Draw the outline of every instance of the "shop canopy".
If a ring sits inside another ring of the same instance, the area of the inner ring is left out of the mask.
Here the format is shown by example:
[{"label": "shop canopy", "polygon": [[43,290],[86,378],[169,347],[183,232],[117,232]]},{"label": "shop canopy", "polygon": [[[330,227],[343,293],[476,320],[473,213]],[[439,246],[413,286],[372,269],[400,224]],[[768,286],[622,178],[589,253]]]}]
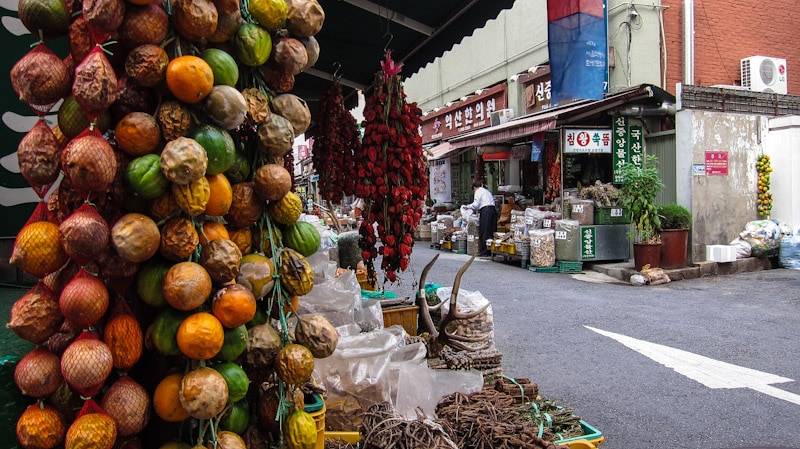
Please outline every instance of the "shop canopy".
[{"label": "shop canopy", "polygon": [[658,107],[675,101],[674,96],[655,86],[644,84],[617,93],[608,95],[603,100],[582,100],[546,110],[512,120],[503,124],[465,134],[454,138],[449,141],[451,151],[463,148],[500,143],[509,143],[515,140],[530,136],[536,133],[551,130],[567,124],[585,123],[617,108],[634,104],[649,107]]},{"label": "shop canopy", "polygon": [[307,101],[313,114],[317,111],[318,99],[335,74],[340,77],[347,108],[356,107],[357,101],[356,90],[370,88],[386,49],[392,50],[392,59],[404,63],[401,76],[409,77],[460,42],[464,37],[472,35],[475,29],[483,27],[488,21],[496,18],[501,10],[513,7],[514,0],[333,0],[318,0],[326,15],[322,30],[315,36],[319,43],[320,51],[319,59],[313,67],[296,76],[295,85],[292,92]]}]

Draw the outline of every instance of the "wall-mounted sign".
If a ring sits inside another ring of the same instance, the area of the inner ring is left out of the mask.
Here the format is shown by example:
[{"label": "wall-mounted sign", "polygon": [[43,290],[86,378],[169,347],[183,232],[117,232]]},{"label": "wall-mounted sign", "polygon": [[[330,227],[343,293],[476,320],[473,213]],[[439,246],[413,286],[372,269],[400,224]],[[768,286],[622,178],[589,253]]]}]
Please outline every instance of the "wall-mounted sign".
[{"label": "wall-mounted sign", "polygon": [[612,129],[565,129],[564,133],[564,153],[612,153]]},{"label": "wall-mounted sign", "polygon": [[727,176],[728,174],[729,161],[728,156],[729,156],[728,152],[718,151],[705,151],[705,174],[708,176]]},{"label": "wall-mounted sign", "polygon": [[449,157],[433,161],[429,168],[429,178],[431,198],[438,203],[447,203],[452,201],[452,187],[451,166]]},{"label": "wall-mounted sign", "polygon": [[479,129],[491,126],[490,119],[490,114],[495,111],[507,108],[507,84],[501,84],[485,90],[480,94],[471,96],[465,100],[425,116],[420,126],[423,144],[429,143]]},{"label": "wall-mounted sign", "polygon": [[613,166],[614,170],[613,179],[613,184],[621,184],[623,181],[622,169],[626,163],[629,163],[628,144],[628,121],[627,117],[621,116],[614,116],[612,123],[612,146]]},{"label": "wall-mounted sign", "polygon": [[518,81],[524,86],[525,102],[525,113],[528,114],[546,109],[551,106],[551,86],[550,69],[548,65],[537,69],[534,73],[524,77],[520,77]]},{"label": "wall-mounted sign", "polygon": [[298,144],[298,159],[301,161],[309,157],[309,152],[308,145],[304,144],[300,144],[299,146]]},{"label": "wall-mounted sign", "polygon": [[596,229],[593,225],[589,227],[581,227],[581,260],[589,260],[597,258],[596,241]]},{"label": "wall-mounted sign", "polygon": [[484,162],[491,161],[506,161],[510,159],[510,152],[505,151],[503,152],[499,152],[484,154],[482,158]]}]

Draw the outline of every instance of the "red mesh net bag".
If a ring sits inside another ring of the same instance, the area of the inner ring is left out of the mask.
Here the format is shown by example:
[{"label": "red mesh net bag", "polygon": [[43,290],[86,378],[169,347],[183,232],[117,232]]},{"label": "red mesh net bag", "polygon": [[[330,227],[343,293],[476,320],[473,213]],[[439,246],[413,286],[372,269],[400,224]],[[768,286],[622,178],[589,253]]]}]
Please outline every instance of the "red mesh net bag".
[{"label": "red mesh net bag", "polygon": [[66,284],[59,296],[59,305],[62,315],[68,320],[81,328],[87,328],[97,323],[105,314],[109,306],[109,294],[105,285],[101,280],[84,269],[80,269],[70,282]]},{"label": "red mesh net bag", "polygon": [[59,235],[66,254],[74,261],[81,265],[85,265],[99,256],[108,244],[110,230],[107,223],[92,205],[85,203],[62,222],[59,227]]},{"label": "red mesh net bag", "polygon": [[57,332],[63,320],[58,303],[58,295],[40,281],[13,304],[10,313],[10,320],[6,326],[19,337],[35,344],[41,344]]},{"label": "red mesh net bag", "polygon": [[83,60],[79,62],[75,69],[74,81],[72,85],[72,94],[92,123],[118,98],[121,86],[110,62],[100,47],[95,47]]},{"label": "red mesh net bag", "polygon": [[37,121],[33,127],[21,140],[18,146],[17,155],[21,174],[32,188],[36,191],[41,199],[47,191],[57,179],[60,171],[60,159],[59,154],[61,147],[55,135],[52,130],[43,119]]},{"label": "red mesh net bag", "polygon": [[67,347],[62,354],[61,365],[62,374],[65,380],[76,392],[85,397],[91,397],[98,393],[103,387],[113,368],[111,352],[106,344],[98,339],[98,335],[85,331]]},{"label": "red mesh net bag", "polygon": [[119,436],[130,436],[138,433],[144,429],[150,419],[150,398],[146,390],[132,378],[126,375],[121,377],[108,388],[103,397],[101,403],[102,408],[116,421]]},{"label": "red mesh net bag", "polygon": [[74,189],[78,192],[87,196],[92,193],[105,192],[114,180],[117,169],[117,160],[112,147],[97,130],[87,130],[68,143],[62,152],[62,170]]},{"label": "red mesh net bag", "polygon": [[80,448],[113,449],[117,436],[117,426],[113,418],[107,414],[105,410],[93,400],[90,399],[85,401],[83,406],[77,417],[70,426],[67,431],[65,439],[65,447],[70,448]]},{"label": "red mesh net bag", "polygon": [[117,30],[122,23],[126,9],[124,0],[83,0],[82,5],[82,9],[83,15],[90,26],[98,42],[104,42],[107,35]]},{"label": "red mesh net bag", "polygon": [[55,103],[70,93],[70,74],[66,64],[44,44],[39,44],[19,60],[12,68],[10,74],[12,85],[20,100],[27,104],[39,115],[43,115],[50,111]]},{"label": "red mesh net bag", "polygon": [[27,273],[40,278],[59,269],[67,262],[68,258],[58,238],[58,225],[52,220],[44,202],[40,202],[27,222],[17,235],[9,262],[17,266]]}]

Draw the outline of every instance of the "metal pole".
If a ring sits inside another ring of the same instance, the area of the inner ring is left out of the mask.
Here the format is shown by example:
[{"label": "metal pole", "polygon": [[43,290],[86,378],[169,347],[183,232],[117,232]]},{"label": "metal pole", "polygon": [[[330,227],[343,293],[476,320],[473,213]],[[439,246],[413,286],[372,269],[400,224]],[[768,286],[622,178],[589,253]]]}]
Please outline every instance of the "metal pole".
[{"label": "metal pole", "polygon": [[683,77],[683,83],[687,85],[694,85],[694,36],[695,32],[694,17],[694,0],[684,0],[684,31],[683,35],[684,45],[684,57],[683,66],[684,70]]}]

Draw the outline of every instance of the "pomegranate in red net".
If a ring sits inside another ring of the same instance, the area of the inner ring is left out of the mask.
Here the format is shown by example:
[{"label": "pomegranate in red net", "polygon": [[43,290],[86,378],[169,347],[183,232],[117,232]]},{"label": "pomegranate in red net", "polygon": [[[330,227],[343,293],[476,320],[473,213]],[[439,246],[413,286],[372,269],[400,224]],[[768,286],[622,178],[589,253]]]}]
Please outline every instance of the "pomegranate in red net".
[{"label": "pomegranate in red net", "polygon": [[79,338],[74,341],[64,350],[61,360],[61,371],[67,383],[81,395],[89,397],[100,391],[113,368],[112,354],[107,345],[88,332],[84,332]]},{"label": "pomegranate in red net", "polygon": [[109,143],[101,136],[93,134],[88,134],[78,137],[69,142],[62,153],[62,169],[75,190],[85,193],[94,192],[102,192],[108,189],[114,179],[117,168],[117,161],[113,150]]},{"label": "pomegranate in red net", "polygon": [[128,49],[132,49],[138,46],[146,44],[159,45],[166,38],[169,31],[169,18],[165,10],[160,6],[159,2],[153,2],[146,5],[133,5],[129,3],[125,12],[124,18],[119,29],[119,39],[124,46]]},{"label": "pomegranate in red net", "polygon": [[59,226],[59,235],[65,251],[70,258],[83,265],[93,260],[100,255],[109,242],[109,226],[96,210],[90,204],[85,204],[64,220]]},{"label": "pomegranate in red net", "polygon": [[117,423],[118,436],[129,436],[141,432],[150,420],[150,398],[146,390],[138,383],[129,376],[123,376],[108,388],[101,401],[100,405]]},{"label": "pomegranate in red net", "polygon": [[14,375],[14,379],[16,384],[24,395],[39,399],[49,396],[55,392],[63,381],[60,369],[60,360],[59,356],[48,350],[41,347],[37,347],[27,354],[16,365]]},{"label": "pomegranate in red net", "polygon": [[29,291],[17,300],[12,306],[10,313],[10,320],[6,326],[19,337],[36,344],[42,343],[56,333],[64,320],[60,312],[58,302],[58,295],[43,283],[39,282]]},{"label": "pomegranate in red net", "polygon": [[62,314],[65,318],[81,328],[86,328],[97,323],[105,315],[109,305],[109,293],[103,282],[83,269],[64,287],[60,295],[59,304]]},{"label": "pomegranate in red net", "polygon": [[39,120],[20,142],[17,151],[20,172],[27,182],[34,187],[42,187],[52,184],[58,177],[60,170],[60,164],[59,153],[61,148],[54,133],[44,120]]},{"label": "pomegranate in red net", "polygon": [[115,102],[119,95],[121,87],[110,61],[97,46],[75,67],[74,81],[72,87],[72,94],[88,116],[93,117],[99,116]]},{"label": "pomegranate in red net", "polygon": [[44,45],[38,45],[19,60],[12,68],[10,74],[12,85],[20,100],[31,106],[45,106],[52,105],[69,94],[70,86],[70,77],[67,65],[54,53]]},{"label": "pomegranate in red net", "polygon": [[104,33],[111,33],[118,29],[122,22],[125,12],[125,2],[122,0],[82,0],[82,9],[83,15],[91,27],[97,31]]},{"label": "pomegranate in red net", "polygon": [[294,75],[301,73],[305,68],[308,62],[308,56],[305,45],[298,39],[287,37],[279,40],[275,43],[270,57],[272,61],[282,72]]}]

